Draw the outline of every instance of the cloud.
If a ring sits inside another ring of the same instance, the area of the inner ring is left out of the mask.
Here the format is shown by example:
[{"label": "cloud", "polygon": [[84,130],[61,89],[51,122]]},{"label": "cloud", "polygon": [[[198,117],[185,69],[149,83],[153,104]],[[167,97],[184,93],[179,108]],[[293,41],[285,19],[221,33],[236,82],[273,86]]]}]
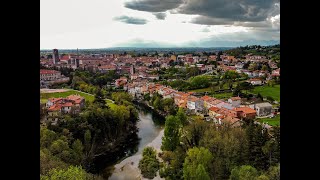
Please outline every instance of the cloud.
[{"label": "cloud", "polygon": [[237,1],[233,0],[133,0],[125,3],[125,7],[135,10],[151,12],[159,19],[165,19],[162,13],[168,10],[170,13],[175,14],[198,15],[189,22],[189,23],[205,25],[228,25],[248,27],[253,27],[257,29],[262,29],[266,30],[269,28],[271,32],[275,29],[280,29],[280,0],[241,0]]},{"label": "cloud", "polygon": [[160,20],[164,20],[166,17],[166,13],[153,13],[156,17],[156,18]]},{"label": "cloud", "polygon": [[[183,14],[195,14],[203,16],[207,18],[219,19],[229,24],[230,22],[237,21],[242,21],[257,22],[265,20],[268,17],[277,14],[277,10],[280,13],[278,0],[265,0],[261,1],[257,0],[242,0],[238,1],[230,0],[185,0],[185,3],[178,8],[177,7],[177,12]],[[200,21],[200,18],[196,19]]]},{"label": "cloud", "polygon": [[202,29],[201,32],[210,32],[210,29],[207,27],[206,27]]},{"label": "cloud", "polygon": [[159,48],[172,47],[176,47],[178,46],[172,43],[163,42],[151,40],[147,40],[139,38],[135,38],[130,40],[129,40],[125,42],[115,44],[114,47],[136,47],[147,48],[145,47],[151,48],[155,47]]},{"label": "cloud", "polygon": [[126,2],[125,2],[124,6],[127,8],[140,11],[155,12],[163,12],[167,10],[175,9],[176,8],[181,4],[183,3],[183,0],[132,0],[134,1]]},{"label": "cloud", "polygon": [[147,23],[147,20],[145,19],[133,17],[125,16],[124,15],[122,16],[114,17],[113,20],[122,22],[127,24],[131,24],[142,25]]},{"label": "cloud", "polygon": [[234,22],[228,21],[224,20],[226,19],[220,18],[212,18],[205,16],[198,16],[194,18],[189,22],[191,23],[205,25],[232,25],[233,23]]},{"label": "cloud", "polygon": [[280,43],[279,38],[279,33],[275,32],[266,32],[258,30],[252,30],[248,32],[237,32],[218,34],[207,37],[209,38],[200,39],[196,41],[192,41],[186,42],[185,41],[184,46],[195,47],[234,47],[250,45],[264,45],[262,46],[278,44]]}]

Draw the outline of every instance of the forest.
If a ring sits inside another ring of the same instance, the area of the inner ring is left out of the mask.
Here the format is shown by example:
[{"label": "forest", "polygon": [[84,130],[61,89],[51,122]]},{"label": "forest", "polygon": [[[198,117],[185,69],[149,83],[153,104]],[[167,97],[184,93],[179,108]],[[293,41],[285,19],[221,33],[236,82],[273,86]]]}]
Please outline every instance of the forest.
[{"label": "forest", "polygon": [[[240,127],[232,127],[228,124],[218,126],[199,119],[192,120],[188,119],[183,109],[179,109],[176,115],[167,116],[165,124],[164,135],[161,148],[163,152],[158,154],[160,160],[159,175],[167,180],[181,179],[190,180],[207,179],[222,180],[226,179],[237,180],[276,180],[280,179],[280,128],[274,126],[272,130],[264,129],[261,125],[256,124],[252,121],[247,121]],[[144,169],[145,177],[152,177],[153,172],[149,172]],[[154,171],[158,168],[156,166],[149,171]],[[150,164],[157,164],[153,159]],[[142,164],[148,163],[144,160]],[[143,157],[150,160],[150,157]]]},{"label": "forest", "polygon": [[136,123],[138,119],[137,111],[133,104],[130,96],[123,92],[116,92],[112,94],[117,108],[111,108],[107,106],[105,100],[100,91],[98,91],[93,102],[87,102],[86,108],[78,115],[65,115],[58,121],[58,125],[40,125],[40,173],[41,179],[62,179],[69,179],[68,177],[79,175],[80,179],[98,179],[103,177],[94,175],[98,173],[109,164],[113,163],[124,156],[126,148],[136,145],[138,142]]}]

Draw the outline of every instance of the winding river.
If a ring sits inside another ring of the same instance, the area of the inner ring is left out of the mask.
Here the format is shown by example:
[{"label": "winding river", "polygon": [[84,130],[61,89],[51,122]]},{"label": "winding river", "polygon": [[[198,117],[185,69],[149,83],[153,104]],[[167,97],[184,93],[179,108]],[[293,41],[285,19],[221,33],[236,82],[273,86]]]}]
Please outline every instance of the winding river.
[{"label": "winding river", "polygon": [[[136,152],[132,155],[127,157],[120,162],[118,164],[114,165],[114,169],[111,175],[108,179],[111,180],[128,180],[143,179],[139,170],[138,167],[139,162],[142,157],[142,152],[145,147],[148,146],[154,147],[159,153],[160,149],[163,135],[163,130],[164,118],[160,117],[152,112],[150,109],[144,107],[138,106],[139,122],[138,120],[137,127],[139,128],[138,135],[140,139],[139,144],[137,148],[135,148]],[[153,179],[162,179],[158,176]]]}]

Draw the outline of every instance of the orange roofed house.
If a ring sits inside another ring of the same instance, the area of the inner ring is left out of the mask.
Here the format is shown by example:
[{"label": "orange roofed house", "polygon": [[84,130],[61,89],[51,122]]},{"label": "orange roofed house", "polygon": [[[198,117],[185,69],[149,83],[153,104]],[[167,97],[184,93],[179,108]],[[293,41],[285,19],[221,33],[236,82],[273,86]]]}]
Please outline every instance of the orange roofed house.
[{"label": "orange roofed house", "polygon": [[85,99],[82,97],[78,95],[70,95],[65,98],[49,98],[47,104],[46,102],[46,106],[48,109],[48,119],[55,120],[55,122],[58,118],[56,117],[62,115],[60,114],[75,113],[79,113],[81,109],[85,106]]},{"label": "orange roofed house", "polygon": [[248,119],[254,119],[256,116],[256,110],[253,109],[248,107],[241,107],[237,108],[232,109],[237,112],[237,114],[238,118],[243,119],[241,118]]}]

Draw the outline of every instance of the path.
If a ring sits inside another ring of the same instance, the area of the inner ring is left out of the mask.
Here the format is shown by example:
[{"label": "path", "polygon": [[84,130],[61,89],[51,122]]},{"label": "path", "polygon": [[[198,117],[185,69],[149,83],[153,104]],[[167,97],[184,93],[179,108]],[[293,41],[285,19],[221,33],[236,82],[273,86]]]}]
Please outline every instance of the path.
[{"label": "path", "polygon": [[[95,96],[92,94],[81,91],[73,89],[69,89],[67,90],[71,90],[83,93],[88,95]],[[110,101],[113,103],[116,103],[112,100],[107,98],[104,99]]]}]

